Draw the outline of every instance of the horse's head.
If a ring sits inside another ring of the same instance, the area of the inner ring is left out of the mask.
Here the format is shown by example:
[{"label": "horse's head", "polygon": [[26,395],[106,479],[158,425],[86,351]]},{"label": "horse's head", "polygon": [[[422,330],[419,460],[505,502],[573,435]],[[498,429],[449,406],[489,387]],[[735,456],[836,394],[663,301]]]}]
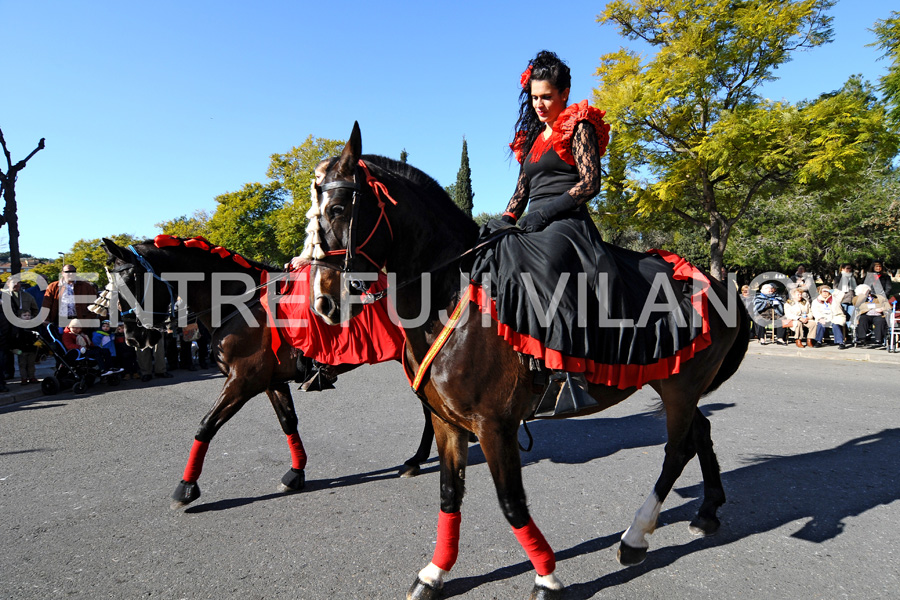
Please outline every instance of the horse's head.
[{"label": "horse's head", "polygon": [[393,235],[385,211],[385,202],[381,197],[383,192],[376,193],[372,187],[383,185],[372,178],[367,166],[361,160],[361,136],[359,126],[355,123],[350,137],[339,157],[324,161],[317,166],[311,193],[312,205],[308,215],[309,223],[303,257],[311,261],[310,277],[312,308],[327,323],[336,324],[347,320],[362,311],[362,303],[351,300],[365,293],[379,271],[384,267],[387,254]]},{"label": "horse's head", "polygon": [[171,287],[159,279],[150,265],[134,246],[124,249],[112,241],[104,238],[102,244],[108,255],[107,266],[110,280],[117,292],[119,315],[124,325],[126,339],[129,345],[139,348],[149,347],[158,341],[174,308]]}]

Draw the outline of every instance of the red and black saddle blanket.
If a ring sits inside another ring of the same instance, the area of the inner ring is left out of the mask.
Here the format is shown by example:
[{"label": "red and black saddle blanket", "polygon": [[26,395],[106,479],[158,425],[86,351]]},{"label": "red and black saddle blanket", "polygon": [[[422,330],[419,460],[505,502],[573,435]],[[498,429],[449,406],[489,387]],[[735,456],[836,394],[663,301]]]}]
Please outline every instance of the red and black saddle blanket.
[{"label": "red and black saddle blanket", "polygon": [[[364,305],[360,314],[340,325],[328,325],[312,311],[310,304],[309,266],[299,270],[276,275],[282,279],[277,284],[274,315],[264,295],[263,305],[267,311],[269,326],[277,329],[278,335],[273,335],[273,351],[277,351],[282,341],[299,350],[307,357],[328,365],[355,364],[371,364],[400,359],[405,345],[405,339],[403,331],[389,313],[386,300],[380,300]],[[386,288],[386,277],[382,274],[369,290],[373,294]],[[267,278],[274,278],[276,274],[268,273]]]}]

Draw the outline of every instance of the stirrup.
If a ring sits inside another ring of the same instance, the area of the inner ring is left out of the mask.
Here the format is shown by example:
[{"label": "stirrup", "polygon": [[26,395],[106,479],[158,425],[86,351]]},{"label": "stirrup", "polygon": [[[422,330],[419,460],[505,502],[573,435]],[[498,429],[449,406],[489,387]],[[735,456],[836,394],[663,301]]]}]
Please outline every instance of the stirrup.
[{"label": "stirrup", "polygon": [[575,414],[584,410],[598,405],[597,401],[588,393],[588,383],[583,373],[574,373],[555,371],[551,376],[547,389],[534,412],[534,418],[543,418]]}]

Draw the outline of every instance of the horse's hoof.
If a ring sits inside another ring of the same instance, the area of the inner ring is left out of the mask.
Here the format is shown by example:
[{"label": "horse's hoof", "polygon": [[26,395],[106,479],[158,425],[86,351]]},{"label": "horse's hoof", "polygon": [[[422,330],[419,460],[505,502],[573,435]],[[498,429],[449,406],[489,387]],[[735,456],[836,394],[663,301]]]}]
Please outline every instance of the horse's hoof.
[{"label": "horse's hoof", "polygon": [[552,589],[537,585],[535,585],[532,590],[529,600],[560,600],[563,596],[564,589]]},{"label": "horse's hoof", "polygon": [[640,564],[645,560],[648,550],[647,548],[638,548],[632,547],[621,541],[619,547],[617,554],[617,559],[620,564],[624,566],[634,566]]},{"label": "horse's hoof", "polygon": [[407,600],[433,600],[439,598],[442,594],[442,588],[437,588],[423,581],[418,576],[406,595]]},{"label": "horse's hoof", "polygon": [[174,510],[183,508],[201,496],[199,485],[195,482],[185,482],[183,479],[178,485],[172,495],[173,502],[170,507]]},{"label": "horse's hoof", "polygon": [[399,476],[402,478],[411,478],[416,476],[420,474],[420,466],[417,464],[404,463],[399,470]]},{"label": "horse's hoof", "polygon": [[281,483],[278,487],[278,492],[289,494],[301,491],[305,486],[305,473],[303,469],[297,469],[291,468],[282,478]]},{"label": "horse's hoof", "polygon": [[698,536],[711,536],[717,533],[721,524],[719,519],[715,517],[709,518],[697,516],[689,525],[689,530],[691,534]]}]

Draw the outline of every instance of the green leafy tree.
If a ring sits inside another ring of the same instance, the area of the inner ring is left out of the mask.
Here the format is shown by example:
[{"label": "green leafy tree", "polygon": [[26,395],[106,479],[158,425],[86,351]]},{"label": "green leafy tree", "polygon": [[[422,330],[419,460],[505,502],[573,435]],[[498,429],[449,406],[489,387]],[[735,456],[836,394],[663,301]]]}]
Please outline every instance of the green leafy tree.
[{"label": "green leafy tree", "polygon": [[170,235],[182,238],[191,238],[199,236],[208,237],[208,224],[211,216],[205,211],[199,209],[194,211],[192,216],[183,215],[171,220],[158,223],[155,226],[161,230],[163,234]]},{"label": "green leafy tree", "polygon": [[885,51],[884,55],[891,63],[886,74],[880,79],[880,87],[886,102],[891,107],[889,115],[895,128],[900,128],[900,12],[893,11],[888,19],[876,21],[873,31],[879,39],[874,45]]},{"label": "green leafy tree", "polygon": [[281,262],[286,262],[301,252],[306,234],[307,219],[306,214],[310,207],[310,190],[314,177],[314,170],[318,163],[329,157],[339,155],[345,144],[345,141],[314,137],[310,135],[301,145],[293,148],[285,154],[272,154],[267,176],[273,180],[275,189],[287,191],[288,195],[284,200],[274,219],[277,253],[271,256]]},{"label": "green leafy tree", "polygon": [[408,153],[405,148],[401,150],[400,157],[400,162],[403,163],[407,163],[408,161]]},{"label": "green leafy tree", "polygon": [[466,139],[463,137],[461,160],[461,164],[457,174],[457,179],[451,196],[458,207],[471,217],[474,205],[474,194],[472,190],[471,173],[469,162]]},{"label": "green leafy tree", "polygon": [[480,226],[484,226],[489,220],[496,219],[498,220],[502,217],[502,213],[494,213],[482,212],[478,214],[472,219]]},{"label": "green leafy tree", "polygon": [[207,223],[207,229],[209,241],[243,255],[251,259],[264,262],[269,261],[284,262],[285,257],[280,251],[277,236],[277,223],[284,200],[281,186],[275,181],[266,185],[259,183],[245,184],[240,191],[227,193],[216,197],[217,209]]},{"label": "green leafy tree", "polygon": [[790,59],[792,52],[818,46],[831,40],[831,18],[825,15],[834,0],[782,0],[738,2],[719,0],[617,0],[608,4],[598,21],[615,24],[625,38],[643,41],[658,50],[646,64],[636,52],[623,49],[602,57],[598,73],[602,84],[595,92],[596,103],[604,109],[630,168],[625,184],[638,213],[669,212],[706,232],[711,273],[718,278],[724,277],[724,256],[731,230],[756,202],[795,184],[823,189],[847,181],[874,161],[883,161],[896,153],[896,139],[884,129],[884,109],[871,104],[860,83],[850,81],[843,91],[798,105],[761,99],[758,87],[774,78],[777,67]]}]

